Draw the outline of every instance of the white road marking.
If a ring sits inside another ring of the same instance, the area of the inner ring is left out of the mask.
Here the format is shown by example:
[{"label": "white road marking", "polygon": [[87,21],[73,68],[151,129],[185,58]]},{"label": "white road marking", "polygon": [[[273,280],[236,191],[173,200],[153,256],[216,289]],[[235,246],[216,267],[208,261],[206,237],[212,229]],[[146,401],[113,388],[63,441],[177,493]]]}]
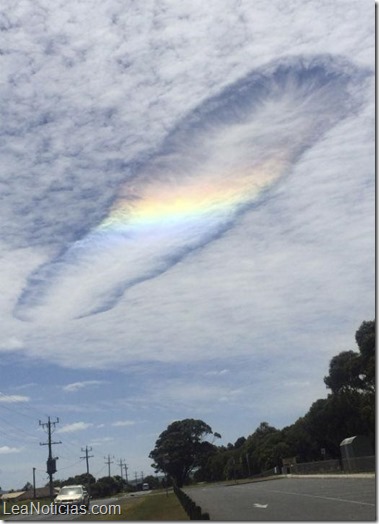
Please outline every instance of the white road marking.
[{"label": "white road marking", "polygon": [[309,497],[335,501],[344,502],[363,505],[374,506],[375,508],[375,504],[371,503],[364,502],[345,499],[330,497],[321,496],[308,494],[292,492],[289,492],[277,490],[266,490],[275,493],[279,493],[291,495]]},{"label": "white road marking", "polygon": [[254,503],[254,507],[260,508],[264,508],[264,509],[268,507],[268,504],[263,505],[265,504]]}]

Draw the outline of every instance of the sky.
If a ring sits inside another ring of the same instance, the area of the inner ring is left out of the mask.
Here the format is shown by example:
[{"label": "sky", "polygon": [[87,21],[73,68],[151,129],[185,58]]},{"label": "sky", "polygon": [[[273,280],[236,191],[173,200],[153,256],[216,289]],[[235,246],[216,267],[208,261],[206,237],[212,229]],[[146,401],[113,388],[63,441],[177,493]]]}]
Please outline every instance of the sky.
[{"label": "sky", "polygon": [[200,418],[222,435],[221,445],[250,435],[263,420],[280,429],[295,422],[318,399],[328,395],[323,381],[331,358],[342,350],[357,349],[353,335],[363,321],[375,316],[374,3],[366,0],[219,0],[180,2],[169,0],[58,0],[53,4],[47,0],[3,0],[0,10],[1,47],[0,298],[1,331],[0,432],[0,487],[14,490],[31,481],[35,466],[37,486],[47,483],[44,423],[59,418],[54,434],[59,480],[85,472],[82,448],[91,447],[90,472],[98,478],[109,473],[104,457],[112,457],[111,474],[119,474],[119,460],[127,461],[129,478],[154,473],[148,456],[161,432],[174,420]]}]

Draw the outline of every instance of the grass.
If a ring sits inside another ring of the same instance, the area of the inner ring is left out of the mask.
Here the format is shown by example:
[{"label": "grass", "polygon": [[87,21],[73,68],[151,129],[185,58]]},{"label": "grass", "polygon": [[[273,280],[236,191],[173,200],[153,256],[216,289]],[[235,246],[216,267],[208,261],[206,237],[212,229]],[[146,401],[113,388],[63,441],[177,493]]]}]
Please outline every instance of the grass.
[{"label": "grass", "polygon": [[139,521],[137,520],[154,521],[177,521],[190,520],[182,507],[175,494],[170,492],[167,496],[164,492],[156,494],[152,493],[145,496],[141,496],[133,498],[130,497],[117,500],[117,504],[120,504],[121,508],[120,515],[87,515],[79,520],[97,520],[101,521],[118,520]]}]

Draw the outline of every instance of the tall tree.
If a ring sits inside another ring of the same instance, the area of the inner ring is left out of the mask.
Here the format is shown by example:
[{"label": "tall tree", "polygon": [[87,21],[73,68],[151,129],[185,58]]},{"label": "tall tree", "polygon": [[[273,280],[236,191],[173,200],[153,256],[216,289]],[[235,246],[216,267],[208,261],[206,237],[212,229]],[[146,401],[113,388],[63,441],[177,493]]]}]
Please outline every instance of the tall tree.
[{"label": "tall tree", "polygon": [[375,320],[371,321],[364,321],[356,332],[355,337],[361,356],[361,377],[366,389],[373,391],[375,390],[375,347],[376,345]]},{"label": "tall tree", "polygon": [[327,387],[334,393],[356,390],[370,392],[375,392],[375,321],[364,321],[356,332],[355,338],[360,352],[352,351],[344,351],[333,357],[330,362],[329,371],[329,375],[323,378]]},{"label": "tall tree", "polygon": [[360,356],[357,352],[351,351],[344,351],[333,357],[330,362],[329,369],[329,375],[323,378],[327,387],[331,389],[333,393],[337,393],[341,391],[360,389],[363,385],[361,377],[361,361]]},{"label": "tall tree", "polygon": [[154,460],[153,468],[157,471],[161,471],[169,475],[180,488],[182,486],[191,471],[202,463],[205,457],[214,451],[215,446],[205,440],[206,436],[213,434],[211,427],[201,420],[189,419],[185,419],[180,421],[176,421],[169,425],[166,430],[162,432],[156,442],[154,450],[152,450],[148,456]]}]

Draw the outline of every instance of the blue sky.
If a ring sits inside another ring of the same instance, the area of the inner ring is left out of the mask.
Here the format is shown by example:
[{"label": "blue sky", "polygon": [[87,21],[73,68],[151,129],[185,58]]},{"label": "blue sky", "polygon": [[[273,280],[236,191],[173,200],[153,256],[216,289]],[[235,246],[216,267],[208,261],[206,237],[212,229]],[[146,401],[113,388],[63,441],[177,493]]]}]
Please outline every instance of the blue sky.
[{"label": "blue sky", "polygon": [[4,1],[0,14],[4,50],[0,56],[2,72],[0,254],[1,292],[0,487],[17,488],[31,480],[32,467],[36,467],[38,485],[46,483],[46,448],[38,444],[46,438],[37,421],[50,417],[60,419],[55,436],[64,443],[54,449],[59,457],[57,479],[85,471],[80,448],[92,445],[91,472],[98,477],[107,474],[104,456],[126,459],[131,477],[137,472],[152,473],[148,456],[157,438],[172,420],[200,417],[221,435],[224,444],[252,433],[262,420],[281,428],[304,414],[313,401],[328,394],[322,382],[332,355],[354,347],[354,333],[362,321],[374,318],[374,4],[367,1],[219,1],[182,3],[167,1],[134,2],[106,1],[20,2]]}]

